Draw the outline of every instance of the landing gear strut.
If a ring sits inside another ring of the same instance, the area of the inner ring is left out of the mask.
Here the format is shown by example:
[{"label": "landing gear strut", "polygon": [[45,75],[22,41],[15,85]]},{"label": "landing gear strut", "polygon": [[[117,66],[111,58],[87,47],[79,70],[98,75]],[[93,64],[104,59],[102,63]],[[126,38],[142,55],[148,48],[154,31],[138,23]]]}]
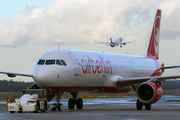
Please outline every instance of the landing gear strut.
[{"label": "landing gear strut", "polygon": [[68,105],[69,109],[74,109],[74,108],[76,104],[77,109],[82,109],[83,107],[83,100],[80,98],[77,99],[77,94],[79,93],[73,92],[71,93],[70,93],[73,97],[74,98],[70,98],[68,102]]},{"label": "landing gear strut", "polygon": [[53,104],[53,106],[52,111],[56,111],[58,108],[58,111],[61,111],[62,107],[62,104],[60,102],[60,97],[62,93],[63,92],[56,92],[55,95],[56,99],[56,103]]},{"label": "landing gear strut", "polygon": [[145,105],[145,109],[147,110],[151,110],[151,104],[143,104],[139,99],[138,99],[136,103],[137,110],[142,110],[143,106],[144,105]]}]

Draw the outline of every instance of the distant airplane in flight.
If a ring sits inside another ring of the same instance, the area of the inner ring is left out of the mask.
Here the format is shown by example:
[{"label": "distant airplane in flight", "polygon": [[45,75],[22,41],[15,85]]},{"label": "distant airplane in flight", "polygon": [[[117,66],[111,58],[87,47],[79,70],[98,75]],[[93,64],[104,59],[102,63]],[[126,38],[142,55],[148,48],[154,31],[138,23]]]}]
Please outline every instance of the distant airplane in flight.
[{"label": "distant airplane in flight", "polygon": [[121,45],[126,45],[126,43],[131,43],[136,41],[134,40],[135,41],[125,42],[121,42],[123,41],[122,37],[117,38],[113,43],[111,36],[110,38],[110,42],[96,42],[95,40],[95,43],[108,44],[110,44],[106,46],[108,46],[115,47],[120,45],[121,48],[123,46]]}]

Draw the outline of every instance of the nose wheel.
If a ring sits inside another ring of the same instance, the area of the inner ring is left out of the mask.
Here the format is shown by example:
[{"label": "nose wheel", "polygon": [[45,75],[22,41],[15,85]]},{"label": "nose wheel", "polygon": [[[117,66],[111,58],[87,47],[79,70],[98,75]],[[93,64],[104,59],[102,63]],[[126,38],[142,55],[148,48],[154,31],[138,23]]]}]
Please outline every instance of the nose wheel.
[{"label": "nose wheel", "polygon": [[70,98],[68,102],[68,105],[69,109],[74,109],[74,108],[76,104],[77,109],[82,109],[83,107],[83,100],[80,98],[77,99],[77,93],[72,93],[70,94],[74,97],[72,98]]},{"label": "nose wheel", "polygon": [[56,92],[55,95],[56,99],[56,103],[54,103],[52,109],[50,110],[55,111],[57,111],[55,110],[61,111],[62,107],[62,104],[60,102],[60,97],[62,93],[63,92]]}]

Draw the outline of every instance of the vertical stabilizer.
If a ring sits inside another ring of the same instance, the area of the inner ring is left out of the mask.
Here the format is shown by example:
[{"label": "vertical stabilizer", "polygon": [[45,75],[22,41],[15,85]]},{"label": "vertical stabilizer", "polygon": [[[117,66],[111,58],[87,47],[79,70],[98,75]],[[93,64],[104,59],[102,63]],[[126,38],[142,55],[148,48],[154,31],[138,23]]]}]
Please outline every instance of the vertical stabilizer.
[{"label": "vertical stabilizer", "polygon": [[112,38],[110,36],[110,41],[112,44]]},{"label": "vertical stabilizer", "polygon": [[159,9],[157,9],[157,12],[155,18],[153,27],[151,36],[149,46],[147,52],[147,56],[154,59],[158,59],[159,55],[159,46],[160,32],[160,28],[161,14],[161,10]]}]

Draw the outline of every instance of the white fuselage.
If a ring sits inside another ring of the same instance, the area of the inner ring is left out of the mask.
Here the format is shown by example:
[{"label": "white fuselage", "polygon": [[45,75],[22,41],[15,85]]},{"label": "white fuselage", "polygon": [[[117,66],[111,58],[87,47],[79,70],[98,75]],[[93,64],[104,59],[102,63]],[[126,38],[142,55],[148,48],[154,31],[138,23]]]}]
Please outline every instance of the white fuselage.
[{"label": "white fuselage", "polygon": [[[116,88],[116,82],[117,78],[124,78],[137,77],[152,76],[156,70],[157,68],[157,64],[156,64],[158,60],[156,60],[146,57],[133,56],[116,54],[105,53],[95,52],[88,52],[84,51],[68,50],[61,49],[59,50],[54,50],[47,52],[40,57],[40,60],[45,60],[44,64],[36,64],[34,68],[33,74],[35,83],[39,85],[41,87],[52,87],[62,89],[65,87],[69,89],[74,88],[76,88],[79,92],[78,88],[82,88],[82,91],[87,89],[90,88],[93,92],[93,88],[96,88],[96,90],[103,87]],[[63,65],[58,65],[56,60],[64,60],[67,66]],[[55,60],[56,62],[52,64],[46,64],[47,59],[48,60]]]}]

